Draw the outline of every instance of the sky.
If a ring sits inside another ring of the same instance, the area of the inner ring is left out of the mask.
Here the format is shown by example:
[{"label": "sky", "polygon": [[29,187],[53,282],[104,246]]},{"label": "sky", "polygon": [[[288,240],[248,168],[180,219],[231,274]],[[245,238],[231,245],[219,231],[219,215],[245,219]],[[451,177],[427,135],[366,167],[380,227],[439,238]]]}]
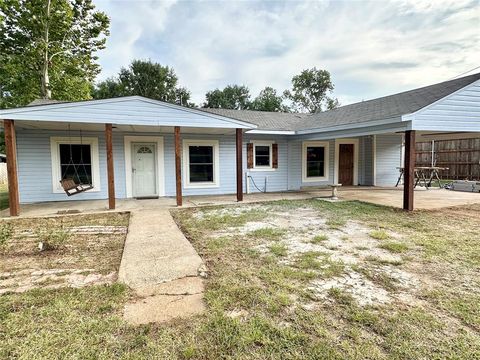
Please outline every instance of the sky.
[{"label": "sky", "polygon": [[[342,105],[387,95],[451,79],[480,65],[480,0],[444,0],[352,1],[178,1],[94,0],[97,8],[107,13],[112,22],[106,48],[98,53],[102,71],[97,80],[113,76],[134,59],[148,59],[172,67],[178,76],[180,85],[190,89],[194,103],[203,104],[207,91],[233,84],[248,85],[253,98],[266,86],[272,86],[280,93],[291,86],[291,78],[305,69],[316,67],[330,71],[335,88],[333,95],[337,97]],[[480,72],[479,68],[468,73]]]}]

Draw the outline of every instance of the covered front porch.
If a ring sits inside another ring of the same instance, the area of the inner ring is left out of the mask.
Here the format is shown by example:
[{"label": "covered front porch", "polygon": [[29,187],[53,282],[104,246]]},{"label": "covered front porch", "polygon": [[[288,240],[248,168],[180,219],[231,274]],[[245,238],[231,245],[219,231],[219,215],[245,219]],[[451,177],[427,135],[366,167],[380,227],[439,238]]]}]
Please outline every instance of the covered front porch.
[{"label": "covered front porch", "polygon": [[[22,211],[21,216],[27,217],[44,216],[50,216],[62,214],[91,213],[109,211],[105,200],[85,200],[83,201],[44,202],[39,203],[22,205]],[[403,189],[392,187],[352,187],[339,187],[339,201],[359,201],[402,209],[403,205]],[[480,203],[480,193],[459,192],[442,189],[431,189],[417,188],[415,192],[416,208],[426,210]],[[244,203],[255,203],[268,201],[316,199],[330,201],[331,195],[331,190],[327,188],[314,188],[298,191],[246,194],[243,199]],[[116,203],[116,211],[129,211],[142,209],[163,208],[173,208],[177,206],[175,197],[164,197],[157,199],[146,199],[142,200],[132,199],[119,199]],[[188,207],[200,206],[233,205],[237,203],[234,195],[206,195],[204,196],[186,196],[183,200],[183,206]],[[8,209],[0,212],[2,217],[9,215]]]}]

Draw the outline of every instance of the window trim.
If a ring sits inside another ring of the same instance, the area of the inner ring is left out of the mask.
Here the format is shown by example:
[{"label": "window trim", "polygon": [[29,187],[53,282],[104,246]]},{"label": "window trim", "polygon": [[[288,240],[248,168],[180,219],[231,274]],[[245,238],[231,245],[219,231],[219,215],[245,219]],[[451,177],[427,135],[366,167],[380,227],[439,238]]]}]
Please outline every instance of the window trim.
[{"label": "window trim", "polygon": [[100,192],[101,190],[100,167],[99,162],[98,139],[97,137],[50,137],[51,157],[52,190],[53,193],[65,193],[60,183],[60,181],[62,174],[60,160],[60,144],[77,144],[90,145],[91,153],[91,159],[92,179],[93,189],[89,190],[89,192]]},{"label": "window trim", "polygon": [[[278,169],[273,168],[273,145],[276,141],[261,140],[263,141],[257,140],[250,140],[253,145],[253,167],[248,170],[253,171],[275,171]],[[256,166],[256,146],[268,146],[269,148],[269,165],[267,166]]]},{"label": "window trim", "polygon": [[[329,164],[330,150],[329,152],[330,143],[327,141],[306,141],[302,143],[302,182],[312,182],[329,181]],[[306,163],[307,159],[307,147],[324,147],[325,160],[324,161],[324,168],[325,166],[324,176],[320,177],[307,177],[307,167]]]},{"label": "window trim", "polygon": [[[185,176],[183,180],[183,188],[188,189],[213,188],[217,188],[220,186],[219,175],[219,140],[207,140],[185,139],[183,142],[183,168]],[[190,174],[189,151],[190,146],[213,146],[213,182],[190,182]]]}]

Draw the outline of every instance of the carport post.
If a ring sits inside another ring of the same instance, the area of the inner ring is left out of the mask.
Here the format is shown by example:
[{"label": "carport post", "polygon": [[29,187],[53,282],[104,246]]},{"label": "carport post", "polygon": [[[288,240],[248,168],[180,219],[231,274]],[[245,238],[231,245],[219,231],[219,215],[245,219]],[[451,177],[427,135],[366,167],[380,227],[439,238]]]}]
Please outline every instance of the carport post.
[{"label": "carport post", "polygon": [[415,130],[410,130],[405,132],[405,147],[404,170],[404,184],[403,205],[403,209],[409,211],[413,211],[414,205],[414,192],[415,170]]},{"label": "carport post", "polygon": [[176,200],[177,206],[182,206],[182,186],[181,163],[181,159],[182,155],[181,150],[180,127],[175,125],[174,129],[174,133],[175,155],[175,163],[176,185]]},{"label": "carport post", "polygon": [[243,173],[242,175],[243,170],[242,159],[242,145],[243,139],[242,129],[238,128],[240,129],[236,129],[236,169],[237,201],[243,201]]},{"label": "carport post", "polygon": [[108,192],[109,209],[115,209],[115,196],[114,173],[113,151],[112,136],[112,124],[105,124],[105,139],[106,143],[107,163]]},{"label": "carport post", "polygon": [[19,216],[19,200],[18,183],[17,168],[16,145],[16,141],[14,121],[12,120],[4,120],[5,146],[6,150],[7,172],[8,182],[9,204],[10,216]]}]

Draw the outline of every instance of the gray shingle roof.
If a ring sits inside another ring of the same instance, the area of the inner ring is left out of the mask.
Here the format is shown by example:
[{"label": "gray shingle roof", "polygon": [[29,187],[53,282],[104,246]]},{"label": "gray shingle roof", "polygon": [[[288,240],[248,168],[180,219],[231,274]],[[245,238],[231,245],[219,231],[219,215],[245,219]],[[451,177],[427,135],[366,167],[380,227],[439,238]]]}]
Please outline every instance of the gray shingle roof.
[{"label": "gray shingle roof", "polygon": [[296,126],[300,126],[305,119],[311,116],[311,114],[288,113],[245,110],[238,110],[215,108],[200,108],[199,110],[247,122],[257,125],[259,130],[293,130]]},{"label": "gray shingle roof", "polygon": [[480,79],[480,73],[475,74],[396,94],[344,106],[329,111],[313,114],[297,114],[241,110],[217,109],[201,109],[209,112],[256,124],[259,130],[297,130],[320,129],[330,127],[355,124],[398,117],[415,112],[468,85]]}]

